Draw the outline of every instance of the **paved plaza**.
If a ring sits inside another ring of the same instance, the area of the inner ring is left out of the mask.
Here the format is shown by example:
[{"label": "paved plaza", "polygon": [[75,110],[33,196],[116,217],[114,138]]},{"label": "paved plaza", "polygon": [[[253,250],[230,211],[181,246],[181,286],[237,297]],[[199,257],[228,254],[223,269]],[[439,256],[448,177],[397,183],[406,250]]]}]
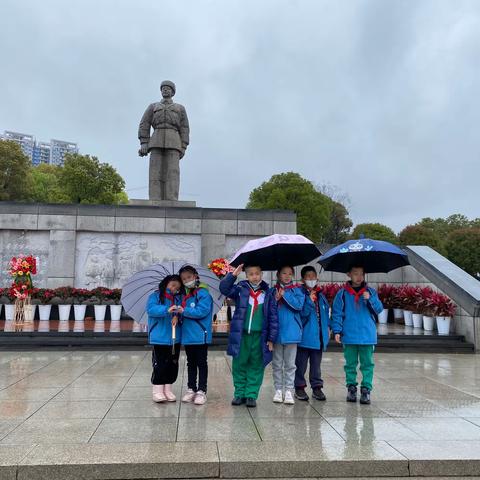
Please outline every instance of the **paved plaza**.
[{"label": "paved plaza", "polygon": [[[212,351],[209,355],[209,380],[208,403],[201,407],[182,403],[154,404],[151,400],[151,359],[149,350],[132,351],[0,351],[0,478],[163,478],[242,477],[407,476],[480,475],[480,355],[404,354],[377,354],[375,383],[371,406],[346,404],[343,380],[343,356],[339,353],[327,353],[322,364],[327,401],[298,402],[293,406],[273,404],[271,369],[267,369],[257,408],[232,407],[231,362],[224,352]],[[180,375],[174,390],[178,397],[186,387],[185,357],[182,353]]]}]

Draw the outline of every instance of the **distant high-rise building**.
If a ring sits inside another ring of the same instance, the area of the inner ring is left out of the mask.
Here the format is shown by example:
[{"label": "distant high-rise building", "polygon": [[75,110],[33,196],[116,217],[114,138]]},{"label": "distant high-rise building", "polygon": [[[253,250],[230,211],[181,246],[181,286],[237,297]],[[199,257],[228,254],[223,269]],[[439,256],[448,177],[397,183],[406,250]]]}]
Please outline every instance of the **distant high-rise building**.
[{"label": "distant high-rise building", "polygon": [[28,156],[32,161],[33,152],[35,145],[35,138],[31,135],[18,132],[8,131],[4,131],[4,134],[2,135],[2,139],[7,140],[14,141],[20,145],[24,154]]},{"label": "distant high-rise building", "polygon": [[38,166],[42,163],[49,164],[51,156],[51,147],[50,143],[44,142],[36,142],[33,153],[32,162],[34,166]]},{"label": "distant high-rise building", "polygon": [[14,141],[20,145],[23,151],[30,159],[35,167],[41,163],[45,163],[53,165],[64,165],[64,158],[67,153],[79,153],[78,145],[76,143],[53,139],[49,142],[36,142],[36,141],[33,135],[10,131],[5,131],[3,135],[0,135],[0,139]]},{"label": "distant high-rise building", "polygon": [[54,165],[63,165],[64,161],[64,158],[67,153],[78,153],[78,147],[75,143],[58,140],[52,139],[50,143],[51,147],[50,163]]}]

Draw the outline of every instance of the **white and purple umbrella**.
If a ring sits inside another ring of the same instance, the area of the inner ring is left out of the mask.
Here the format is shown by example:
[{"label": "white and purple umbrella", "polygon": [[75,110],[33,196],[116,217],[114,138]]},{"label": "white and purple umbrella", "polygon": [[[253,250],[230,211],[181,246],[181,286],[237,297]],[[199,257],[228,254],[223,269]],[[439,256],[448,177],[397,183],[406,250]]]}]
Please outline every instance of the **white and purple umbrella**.
[{"label": "white and purple umbrella", "polygon": [[292,266],[303,265],[310,262],[319,257],[321,253],[312,241],[301,235],[274,234],[274,235],[248,241],[235,255],[230,263],[234,267],[241,264],[258,266],[267,271],[273,271],[287,265]]}]

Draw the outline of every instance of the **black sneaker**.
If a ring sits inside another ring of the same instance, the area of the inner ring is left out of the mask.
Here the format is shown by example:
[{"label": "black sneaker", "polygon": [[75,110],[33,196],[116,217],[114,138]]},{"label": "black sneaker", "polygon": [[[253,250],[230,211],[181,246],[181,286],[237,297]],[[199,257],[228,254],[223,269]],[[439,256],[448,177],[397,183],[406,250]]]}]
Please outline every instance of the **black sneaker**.
[{"label": "black sneaker", "polygon": [[257,406],[256,401],[256,399],[252,398],[247,398],[246,401],[246,407],[249,408],[255,408]]},{"label": "black sneaker", "polygon": [[369,404],[371,403],[370,396],[370,390],[366,387],[361,387],[361,392],[360,403],[363,404]]},{"label": "black sneaker", "polygon": [[348,388],[348,392],[347,394],[346,401],[349,402],[355,403],[357,400],[357,387],[354,385],[350,385],[346,388]]},{"label": "black sneaker", "polygon": [[294,394],[297,399],[303,401],[308,401],[309,399],[309,397],[305,391],[304,388],[296,388],[295,390],[295,394]]},{"label": "black sneaker", "polygon": [[234,397],[231,403],[234,406],[239,406],[246,402],[246,399],[244,398],[238,397]]},{"label": "black sneaker", "polygon": [[326,399],[326,397],[322,390],[322,387],[315,387],[314,389],[313,387],[312,394],[313,398],[314,398],[320,401],[325,401]]}]

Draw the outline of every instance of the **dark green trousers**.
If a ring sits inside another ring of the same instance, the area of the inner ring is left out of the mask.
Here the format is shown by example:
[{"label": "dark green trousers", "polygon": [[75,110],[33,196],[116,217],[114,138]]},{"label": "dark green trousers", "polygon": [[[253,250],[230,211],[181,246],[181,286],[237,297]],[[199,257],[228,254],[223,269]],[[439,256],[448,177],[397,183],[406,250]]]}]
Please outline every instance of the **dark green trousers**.
[{"label": "dark green trousers", "polygon": [[232,372],[235,391],[234,396],[241,398],[250,398],[257,399],[261,385],[263,381],[264,371],[261,332],[253,332],[249,334],[243,331],[239,355],[232,360]]},{"label": "dark green trousers", "polygon": [[362,374],[362,381],[361,386],[372,390],[373,385],[374,365],[373,354],[374,356],[374,345],[344,345],[343,348],[345,363],[344,369],[346,376],[346,385],[357,385],[357,368],[360,363],[360,370]]}]

